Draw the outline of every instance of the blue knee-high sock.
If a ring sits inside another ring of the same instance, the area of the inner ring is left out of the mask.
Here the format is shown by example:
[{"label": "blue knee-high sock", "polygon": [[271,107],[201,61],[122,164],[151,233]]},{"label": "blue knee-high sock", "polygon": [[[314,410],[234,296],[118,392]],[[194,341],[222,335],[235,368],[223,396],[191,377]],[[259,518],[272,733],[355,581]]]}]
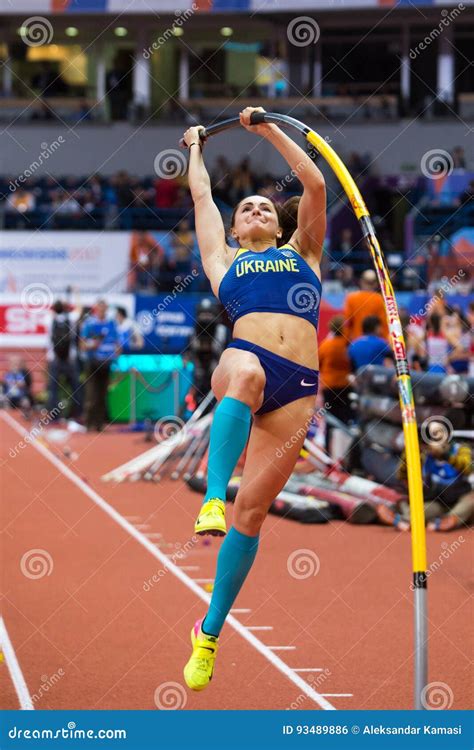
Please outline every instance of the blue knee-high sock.
[{"label": "blue knee-high sock", "polygon": [[230,397],[224,397],[216,409],[211,428],[208,466],[207,491],[204,502],[215,496],[225,501],[228,482],[247,441],[250,429],[251,415],[250,407],[241,401]]},{"label": "blue knee-high sock", "polygon": [[218,555],[216,576],[209,610],[202,625],[203,632],[209,635],[218,636],[226,618],[249,572],[257,553],[259,536],[252,537],[242,534],[232,526],[223,542]]}]

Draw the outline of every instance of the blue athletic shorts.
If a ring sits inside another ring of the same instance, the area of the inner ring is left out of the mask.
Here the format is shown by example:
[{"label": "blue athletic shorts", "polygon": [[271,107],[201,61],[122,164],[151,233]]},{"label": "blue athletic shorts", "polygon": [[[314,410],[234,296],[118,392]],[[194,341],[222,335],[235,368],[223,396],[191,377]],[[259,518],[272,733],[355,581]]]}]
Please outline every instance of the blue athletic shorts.
[{"label": "blue athletic shorts", "polygon": [[227,347],[248,351],[255,354],[258,358],[266,376],[263,405],[255,414],[263,414],[277,409],[301,398],[311,395],[316,395],[318,391],[319,372],[293,362],[244,339],[233,339]]}]

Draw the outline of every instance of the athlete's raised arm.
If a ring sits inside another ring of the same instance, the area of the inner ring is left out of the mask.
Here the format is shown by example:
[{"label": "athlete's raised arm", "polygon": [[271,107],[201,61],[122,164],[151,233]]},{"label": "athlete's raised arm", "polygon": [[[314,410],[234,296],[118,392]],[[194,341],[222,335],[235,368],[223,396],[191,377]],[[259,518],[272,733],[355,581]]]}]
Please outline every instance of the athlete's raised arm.
[{"label": "athlete's raised arm", "polygon": [[225,230],[221,215],[212,197],[210,177],[204,163],[199,135],[200,127],[196,126],[188,129],[184,134],[183,138],[189,150],[188,180],[195,211],[195,229],[204,270],[213,288],[219,283],[223,270],[227,268],[229,255],[232,251],[226,243]]},{"label": "athlete's raised arm", "polygon": [[277,149],[286,161],[295,176],[299,179],[303,186],[303,193],[298,207],[297,228],[290,241],[303,255],[311,255],[319,262],[321,258],[326,230],[326,194],[324,176],[305,151],[290,138],[276,125],[266,123],[254,126],[250,126],[250,116],[253,111],[265,111],[261,108],[247,107],[240,115],[241,123],[248,130],[264,137]]}]

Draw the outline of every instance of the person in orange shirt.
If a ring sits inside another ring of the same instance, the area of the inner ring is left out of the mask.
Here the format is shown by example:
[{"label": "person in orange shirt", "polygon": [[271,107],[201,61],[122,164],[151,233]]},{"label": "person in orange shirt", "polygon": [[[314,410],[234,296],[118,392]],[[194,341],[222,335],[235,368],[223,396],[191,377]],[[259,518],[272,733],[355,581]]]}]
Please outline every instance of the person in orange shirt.
[{"label": "person in orange shirt", "polygon": [[359,291],[349,293],[346,297],[344,310],[345,326],[345,336],[351,342],[362,335],[362,324],[364,319],[369,316],[377,316],[382,324],[381,336],[388,340],[389,334],[384,304],[382,296],[377,290],[377,277],[374,270],[365,270],[361,276]]},{"label": "person in orange shirt", "polygon": [[[322,342],[319,349],[319,364],[322,393],[325,409],[344,423],[348,423],[351,418],[349,376],[351,372],[351,365],[347,350],[348,342],[344,334],[344,318],[341,314],[330,319],[330,333]],[[332,429],[328,424],[326,430],[326,449],[329,451]]]}]

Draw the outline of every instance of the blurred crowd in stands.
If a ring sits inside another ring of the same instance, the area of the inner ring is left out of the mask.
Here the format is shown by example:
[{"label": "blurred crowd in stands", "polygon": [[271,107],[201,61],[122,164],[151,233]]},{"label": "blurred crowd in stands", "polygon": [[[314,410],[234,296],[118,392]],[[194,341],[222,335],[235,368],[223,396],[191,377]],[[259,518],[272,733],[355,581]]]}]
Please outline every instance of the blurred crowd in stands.
[{"label": "blurred crowd in stands", "polygon": [[[165,164],[162,176],[139,178],[122,170],[109,178],[96,174],[86,178],[76,177],[30,176],[19,181],[9,177],[0,178],[0,221],[6,229],[66,229],[89,230],[113,229],[137,231],[131,256],[130,290],[144,292],[167,291],[175,278],[179,279],[195,270],[201,279],[198,250],[193,237],[193,211],[186,176],[167,174]],[[362,187],[382,247],[392,269],[394,288],[411,290],[425,287],[449,273],[449,234],[463,225],[471,227],[474,220],[474,181],[465,170],[466,158],[462,147],[456,146],[450,153],[455,175],[467,175],[458,193],[432,194],[424,186],[425,178],[378,178],[370,155],[351,152],[345,157],[348,169]],[[355,286],[360,275],[371,263],[359,225],[342,199],[341,187],[332,182],[328,173],[328,207],[332,217],[326,245],[322,271],[325,280],[334,282],[339,288],[349,289]],[[280,177],[251,168],[248,158],[232,165],[225,156],[219,156],[210,172],[214,198],[225,220],[229,217],[233,206],[247,194],[263,194],[278,204],[301,191],[296,175],[288,174]],[[419,207],[415,222],[419,220],[422,226],[411,250],[404,246],[404,221],[415,207]],[[165,253],[151,232],[167,231],[173,248]],[[207,283],[203,280],[192,289],[208,290]]]}]

